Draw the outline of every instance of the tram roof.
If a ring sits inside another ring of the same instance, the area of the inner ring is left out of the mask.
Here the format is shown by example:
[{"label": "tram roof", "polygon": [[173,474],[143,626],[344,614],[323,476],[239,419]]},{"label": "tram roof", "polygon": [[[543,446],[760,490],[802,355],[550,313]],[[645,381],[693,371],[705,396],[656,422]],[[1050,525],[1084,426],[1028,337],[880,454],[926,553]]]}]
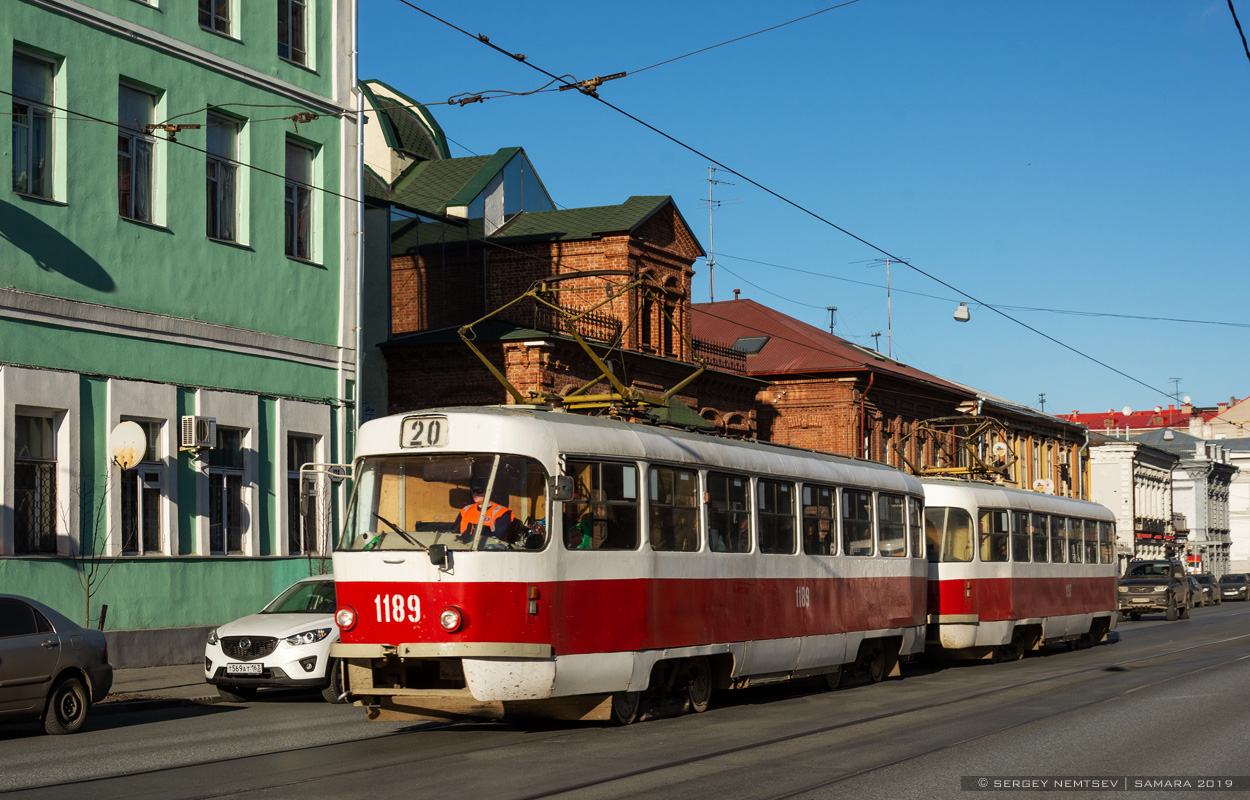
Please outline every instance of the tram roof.
[{"label": "tram roof", "polygon": [[[374,420],[363,424],[357,439],[358,455],[421,451],[399,450],[399,432],[403,419],[416,415],[445,415],[454,431],[475,416],[479,423],[472,440],[493,443],[502,450],[531,427],[536,445],[526,454],[513,447],[510,452],[551,458],[563,454],[651,460],[798,478],[821,471],[820,479],[841,483],[919,492],[920,480],[890,466],[873,461],[753,441],[733,439],[644,424],[522,406],[483,406],[424,409]],[[451,452],[469,451],[457,445]],[[612,432],[628,435],[608,435]]]},{"label": "tram roof", "polygon": [[1112,522],[1115,516],[1103,505],[1090,501],[1053,495],[991,483],[986,481],[972,481],[949,478],[926,478],[920,479],[926,491],[926,505],[943,504],[961,495],[972,498],[974,505],[981,507],[1004,508],[1096,518]]}]

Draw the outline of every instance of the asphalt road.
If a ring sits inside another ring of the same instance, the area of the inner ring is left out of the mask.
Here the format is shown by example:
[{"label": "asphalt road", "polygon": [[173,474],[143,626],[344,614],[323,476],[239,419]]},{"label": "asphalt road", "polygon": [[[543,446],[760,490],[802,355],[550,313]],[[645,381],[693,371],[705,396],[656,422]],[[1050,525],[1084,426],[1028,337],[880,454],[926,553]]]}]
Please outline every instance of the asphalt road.
[{"label": "asphalt road", "polygon": [[[1215,779],[1250,775],[1250,718],[1245,687],[1250,686],[1250,603],[1195,609],[1191,620],[1168,623],[1158,616],[1122,623],[1109,644],[1074,652],[1058,646],[1018,662],[993,665],[909,665],[901,679],[825,692],[812,683],[717,693],[709,712],[615,728],[596,724],[519,725],[488,723],[402,725],[367,723],[358,708],[322,704],[315,696],[287,695],[251,703],[101,716],[83,733],[65,737],[44,737],[35,726],[0,728],[0,790],[34,787],[15,796],[45,798],[198,798],[236,796],[295,798],[416,795],[446,800],[477,798],[802,798],[1002,797],[1006,791],[964,791],[964,781],[1070,780]],[[1201,795],[1250,799],[1249,776],[1236,787]],[[1106,792],[1063,791],[1062,797],[1107,797]],[[1132,794],[1157,798],[1175,796],[1170,791]]]}]

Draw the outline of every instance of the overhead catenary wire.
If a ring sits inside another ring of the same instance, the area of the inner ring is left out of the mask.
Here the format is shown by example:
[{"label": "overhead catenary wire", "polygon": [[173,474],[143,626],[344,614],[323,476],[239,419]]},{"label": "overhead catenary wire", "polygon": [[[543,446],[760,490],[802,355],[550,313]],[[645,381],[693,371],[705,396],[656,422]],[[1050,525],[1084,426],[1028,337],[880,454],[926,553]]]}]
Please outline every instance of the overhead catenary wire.
[{"label": "overhead catenary wire", "polygon": [[[1167,392],[1107,363],[1032,326],[927,271],[917,267],[886,249],[858,235],[704,152],[598,96],[598,92],[583,92],[605,106],[697,156],[741,178],[767,194],[875,251],[947,288],[1037,335],[1136,384],[1162,395],[1169,396]],[[533,63],[524,55],[510,52],[495,44],[484,34],[475,35],[407,0],[397,0],[440,23],[476,40],[490,48],[551,78],[559,80],[558,76]]]}]

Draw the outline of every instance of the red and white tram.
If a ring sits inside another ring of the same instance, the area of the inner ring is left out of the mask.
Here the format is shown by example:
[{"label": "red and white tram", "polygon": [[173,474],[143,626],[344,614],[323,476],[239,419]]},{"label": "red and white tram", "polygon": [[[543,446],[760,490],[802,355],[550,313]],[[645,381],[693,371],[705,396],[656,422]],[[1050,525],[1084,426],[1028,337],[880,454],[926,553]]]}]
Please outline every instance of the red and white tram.
[{"label": "red and white tram", "polygon": [[334,560],[341,641],[335,646],[350,697],[368,707],[371,718],[481,716],[526,713],[627,722],[660,707],[704,710],[712,690],[818,674],[835,686],[844,667],[874,681],[897,670],[898,659],[922,652],[925,637],[926,577],[921,482],[893,468],[865,461],[526,407],[436,409],[367,422],[358,433],[354,496]]},{"label": "red and white tram", "polygon": [[1117,622],[1115,542],[1114,517],[1108,509],[1096,503],[985,484],[946,479],[924,479],[926,534],[929,552],[928,645],[969,657],[1016,658],[1046,642],[1092,643],[1102,641]]}]

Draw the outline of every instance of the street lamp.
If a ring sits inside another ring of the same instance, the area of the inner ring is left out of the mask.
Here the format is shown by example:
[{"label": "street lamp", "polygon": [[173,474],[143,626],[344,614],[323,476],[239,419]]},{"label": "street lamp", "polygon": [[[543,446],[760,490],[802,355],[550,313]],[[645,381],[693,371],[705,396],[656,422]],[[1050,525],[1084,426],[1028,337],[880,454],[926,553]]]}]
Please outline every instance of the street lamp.
[{"label": "street lamp", "polygon": [[961,322],[966,322],[970,320],[970,315],[968,307],[966,303],[960,302],[954,313],[954,320]]}]

